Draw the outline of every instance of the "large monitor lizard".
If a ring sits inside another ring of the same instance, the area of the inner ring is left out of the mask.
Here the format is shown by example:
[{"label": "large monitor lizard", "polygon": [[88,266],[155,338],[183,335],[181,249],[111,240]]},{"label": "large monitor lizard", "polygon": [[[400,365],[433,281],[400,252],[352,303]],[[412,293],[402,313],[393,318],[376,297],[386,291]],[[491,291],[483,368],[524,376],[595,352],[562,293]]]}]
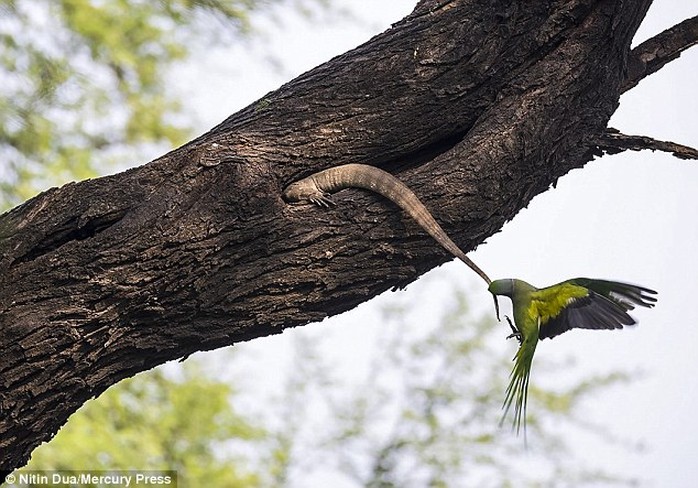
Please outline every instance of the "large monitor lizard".
[{"label": "large monitor lizard", "polygon": [[392,201],[406,212],[430,235],[446,250],[466,264],[490,285],[491,279],[473,262],[464,253],[450,238],[415,194],[402,182],[392,175],[376,167],[362,164],[347,164],[321,171],[288,185],[283,192],[283,198],[288,202],[294,202],[308,200],[320,206],[328,207],[335,204],[329,194],[351,187],[366,189],[377,193]]}]

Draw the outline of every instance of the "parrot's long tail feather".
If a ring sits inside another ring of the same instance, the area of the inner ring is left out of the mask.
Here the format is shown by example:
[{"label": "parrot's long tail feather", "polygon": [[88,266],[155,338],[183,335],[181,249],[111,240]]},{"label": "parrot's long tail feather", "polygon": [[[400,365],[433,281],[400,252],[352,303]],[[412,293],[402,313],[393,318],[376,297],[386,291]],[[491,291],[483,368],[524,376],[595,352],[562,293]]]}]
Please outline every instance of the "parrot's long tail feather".
[{"label": "parrot's long tail feather", "polygon": [[515,364],[510,376],[511,376],[510,382],[506,390],[505,400],[503,406],[504,412],[500,424],[503,423],[509,412],[513,403],[514,406],[514,415],[512,428],[519,434],[523,425],[524,436],[526,432],[526,411],[530,373],[533,357],[538,340],[535,334],[531,334],[530,336],[525,338],[522,343],[514,358]]}]

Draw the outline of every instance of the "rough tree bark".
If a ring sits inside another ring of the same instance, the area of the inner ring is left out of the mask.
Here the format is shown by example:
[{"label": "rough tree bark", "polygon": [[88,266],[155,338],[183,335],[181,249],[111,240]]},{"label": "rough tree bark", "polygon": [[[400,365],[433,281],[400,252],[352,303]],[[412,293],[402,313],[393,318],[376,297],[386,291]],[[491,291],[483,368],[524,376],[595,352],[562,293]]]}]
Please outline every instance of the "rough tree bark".
[{"label": "rough tree bark", "polygon": [[283,203],[280,190],[290,182],[327,167],[350,162],[372,163],[397,175],[415,190],[462,249],[472,250],[570,169],[581,167],[615,142],[604,134],[623,87],[629,85],[626,68],[632,38],[651,1],[621,2],[606,0],[565,0],[545,2],[498,2],[478,0],[422,0],[413,13],[379,36],[282,86],[197,139],[148,164],[123,173],[51,189],[0,217],[0,468],[13,469],[25,464],[36,445],[51,438],[74,410],[119,380],[172,359],[274,333],[343,312],[389,288],[402,286],[451,257],[387,201],[365,192],[348,190],[336,195],[337,208],[329,210]]}]

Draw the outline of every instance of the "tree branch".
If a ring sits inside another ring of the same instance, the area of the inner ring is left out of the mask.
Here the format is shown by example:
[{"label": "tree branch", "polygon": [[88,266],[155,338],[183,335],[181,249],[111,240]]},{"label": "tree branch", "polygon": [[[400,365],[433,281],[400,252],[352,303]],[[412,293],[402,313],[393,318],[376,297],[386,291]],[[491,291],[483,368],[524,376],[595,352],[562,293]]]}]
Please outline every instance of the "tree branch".
[{"label": "tree branch", "polygon": [[615,129],[610,128],[599,137],[598,147],[608,154],[616,154],[628,150],[638,151],[647,149],[672,153],[676,158],[688,160],[693,159],[698,159],[698,149],[668,141],[661,141],[646,136],[632,135],[628,135],[621,133]]},{"label": "tree branch", "polygon": [[644,78],[654,73],[671,61],[678,58],[682,52],[698,43],[698,15],[680,23],[643,42],[631,51],[628,60],[628,74],[621,87],[621,92],[627,91],[634,87]]}]

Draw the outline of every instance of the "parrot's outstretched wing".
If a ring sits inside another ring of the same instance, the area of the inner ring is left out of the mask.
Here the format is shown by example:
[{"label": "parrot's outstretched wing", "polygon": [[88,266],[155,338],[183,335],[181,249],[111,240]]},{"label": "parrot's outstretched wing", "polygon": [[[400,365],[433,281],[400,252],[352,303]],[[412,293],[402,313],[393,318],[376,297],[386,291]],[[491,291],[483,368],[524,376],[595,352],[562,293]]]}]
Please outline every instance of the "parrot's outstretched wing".
[{"label": "parrot's outstretched wing", "polygon": [[653,295],[658,293],[651,289],[636,285],[626,283],[603,280],[584,278],[576,278],[567,282],[584,287],[600,295],[613,301],[626,311],[633,310],[637,305],[650,308],[654,306],[657,300]]},{"label": "parrot's outstretched wing", "polygon": [[[653,307],[657,299],[651,295],[657,293],[653,290],[631,284],[584,278],[577,278],[546,288],[542,289],[537,292],[546,303],[560,303],[556,310],[550,310],[550,314],[544,314],[539,331],[539,338],[552,338],[573,328],[596,329],[617,329],[637,323],[627,312],[636,306]],[[567,296],[570,289],[577,289],[573,296]],[[557,295],[561,295],[557,300],[553,298]]]}]

